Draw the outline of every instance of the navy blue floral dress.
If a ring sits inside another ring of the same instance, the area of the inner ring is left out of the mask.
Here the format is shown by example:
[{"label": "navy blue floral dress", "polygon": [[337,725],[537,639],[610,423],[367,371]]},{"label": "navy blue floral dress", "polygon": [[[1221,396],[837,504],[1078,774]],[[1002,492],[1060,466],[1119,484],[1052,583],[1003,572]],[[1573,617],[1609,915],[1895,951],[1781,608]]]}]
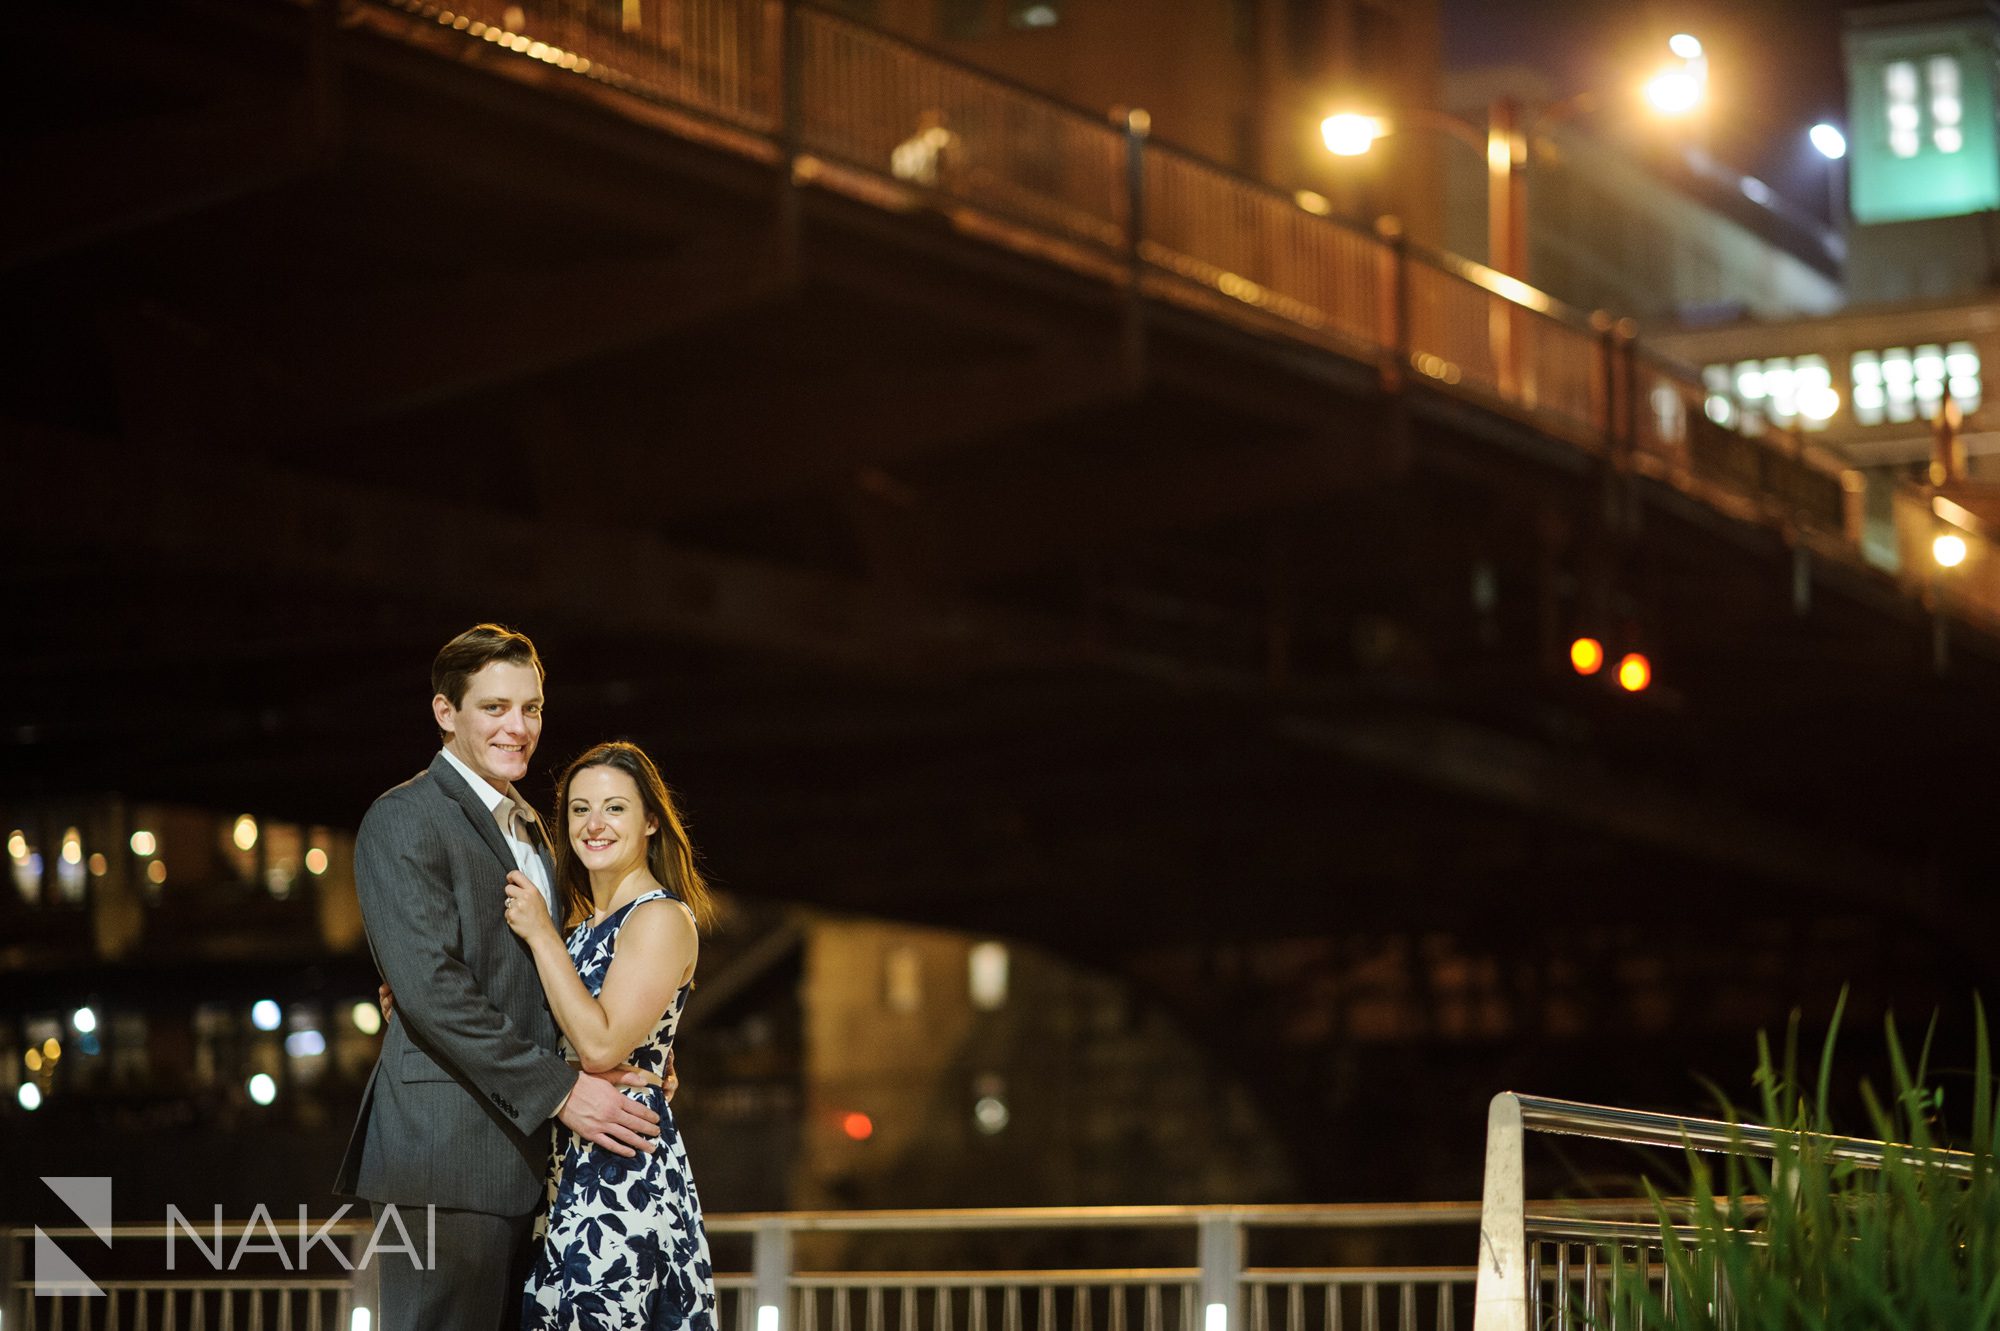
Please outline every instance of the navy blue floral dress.
[{"label": "navy blue floral dress", "polygon": [[[714,1331],[716,1298],[701,1211],[686,1153],[660,1087],[625,1089],[660,1115],[658,1149],[628,1159],[601,1150],[558,1123],[548,1188],[548,1210],[538,1225],[539,1247],[524,1299],[523,1331],[681,1331]],[[585,921],[570,934],[566,946],[588,990],[600,993],[623,921],[642,903],[679,899],[663,889],[645,893],[594,926]],[[661,1076],[691,984],[683,984],[652,1034],[628,1059],[634,1066]],[[565,1038],[561,1052],[576,1057]]]}]

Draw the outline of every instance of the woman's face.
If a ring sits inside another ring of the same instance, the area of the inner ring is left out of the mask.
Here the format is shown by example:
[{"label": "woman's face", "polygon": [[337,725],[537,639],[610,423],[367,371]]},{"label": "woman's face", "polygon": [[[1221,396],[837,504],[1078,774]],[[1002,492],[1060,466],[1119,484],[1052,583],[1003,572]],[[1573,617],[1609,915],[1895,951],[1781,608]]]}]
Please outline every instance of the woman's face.
[{"label": "woman's face", "polygon": [[586,869],[594,874],[609,872],[622,873],[638,867],[645,859],[649,838],[657,832],[657,823],[647,815],[636,782],[626,772],[611,766],[594,766],[575,773],[570,782],[565,813],[570,846]]}]

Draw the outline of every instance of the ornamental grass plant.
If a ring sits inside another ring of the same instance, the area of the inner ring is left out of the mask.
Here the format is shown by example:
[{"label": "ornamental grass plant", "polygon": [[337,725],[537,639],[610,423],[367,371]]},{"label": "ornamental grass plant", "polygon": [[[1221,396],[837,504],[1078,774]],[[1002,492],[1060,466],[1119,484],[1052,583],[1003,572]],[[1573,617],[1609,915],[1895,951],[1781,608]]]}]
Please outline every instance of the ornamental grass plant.
[{"label": "ornamental grass plant", "polygon": [[[1983,1006],[1975,1000],[1975,1039],[1969,1112],[1959,1121],[1965,1136],[1955,1150],[1945,1142],[1943,1093],[1932,1084],[1930,1062],[1937,1023],[1933,1018],[1913,1064],[1891,1018],[1887,1022],[1888,1096],[1864,1080],[1859,1087],[1872,1139],[1891,1144],[1878,1165],[1843,1159],[1829,1102],[1843,994],[1809,1088],[1798,1077],[1799,1025],[1795,1014],[1779,1058],[1760,1035],[1757,1080],[1762,1122],[1774,1130],[1775,1148],[1767,1158],[1741,1149],[1710,1157],[1689,1149],[1688,1201],[1669,1201],[1648,1183],[1660,1228],[1651,1270],[1618,1253],[1613,1277],[1615,1320],[1597,1319],[1599,1325],[1705,1331],[1969,1331],[2000,1327],[2000,1174],[1995,1173],[1996,1111],[1989,1033]],[[1744,1119],[1731,1109],[1724,1117],[1740,1130]]]}]

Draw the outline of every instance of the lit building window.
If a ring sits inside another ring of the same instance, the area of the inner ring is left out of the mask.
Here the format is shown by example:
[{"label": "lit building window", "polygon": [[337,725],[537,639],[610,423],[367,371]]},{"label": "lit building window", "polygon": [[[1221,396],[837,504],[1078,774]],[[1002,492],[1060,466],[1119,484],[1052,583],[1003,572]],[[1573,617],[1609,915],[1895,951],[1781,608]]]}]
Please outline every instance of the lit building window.
[{"label": "lit building window", "polygon": [[1964,102],[1961,64],[1955,55],[1935,55],[1922,60],[1894,60],[1884,67],[1885,125],[1890,151],[1899,158],[1915,157],[1923,148],[1926,125],[1931,146],[1939,153],[1956,154],[1964,148]]},{"label": "lit building window", "polygon": [[1929,106],[1932,124],[1931,135],[1933,144],[1940,153],[1956,154],[1964,146],[1963,117],[1959,61],[1953,56],[1934,56],[1927,63]]},{"label": "lit building window", "polygon": [[984,1011],[998,1010],[1006,1004],[1008,989],[1009,956],[1007,946],[997,942],[983,942],[970,949],[968,961],[968,984],[970,1000],[975,1008]]},{"label": "lit building window", "polygon": [[1904,158],[1915,157],[1921,145],[1918,69],[1913,61],[1892,61],[1885,68],[1886,117],[1889,147],[1895,156]]},{"label": "lit building window", "polygon": [[905,945],[890,948],[884,957],[884,996],[886,1004],[891,1010],[901,1013],[913,1013],[920,1009],[922,995],[920,958],[916,948]]},{"label": "lit building window", "polygon": [[1884,420],[1886,403],[1881,356],[1873,351],[1853,352],[1850,365],[1851,383],[1851,399],[1856,423],[1865,426],[1880,424]]},{"label": "lit building window", "polygon": [[1778,357],[1740,362],[1733,367],[1715,364],[1704,369],[1703,378],[1708,394],[1706,412],[1711,419],[1752,436],[1762,433],[1767,421],[1783,427],[1812,431],[1824,430],[1837,413],[1840,401],[1827,360],[1818,354],[1790,358]]},{"label": "lit building window", "polygon": [[1965,415],[1978,410],[1982,401],[1981,360],[1977,347],[1967,341],[1854,352],[1849,360],[1855,423],[1864,426],[1934,420],[1948,396]]}]

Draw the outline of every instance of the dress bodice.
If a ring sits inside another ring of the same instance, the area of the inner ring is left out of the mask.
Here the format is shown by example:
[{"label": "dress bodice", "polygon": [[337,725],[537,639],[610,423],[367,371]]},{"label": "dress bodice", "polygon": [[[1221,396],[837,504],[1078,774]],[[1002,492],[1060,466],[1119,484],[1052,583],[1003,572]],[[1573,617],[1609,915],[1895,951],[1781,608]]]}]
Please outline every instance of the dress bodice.
[{"label": "dress bodice", "polygon": [[[567,949],[583,982],[593,996],[600,995],[615,952],[617,935],[633,910],[649,902],[667,900],[685,909],[678,896],[662,887],[642,894],[594,924],[587,920],[577,925],[567,938]],[[692,980],[681,985],[649,1036],[626,1059],[631,1065],[663,1078],[673,1038],[692,985]],[[566,1036],[562,1042],[562,1056],[574,1059],[577,1055]]]}]

